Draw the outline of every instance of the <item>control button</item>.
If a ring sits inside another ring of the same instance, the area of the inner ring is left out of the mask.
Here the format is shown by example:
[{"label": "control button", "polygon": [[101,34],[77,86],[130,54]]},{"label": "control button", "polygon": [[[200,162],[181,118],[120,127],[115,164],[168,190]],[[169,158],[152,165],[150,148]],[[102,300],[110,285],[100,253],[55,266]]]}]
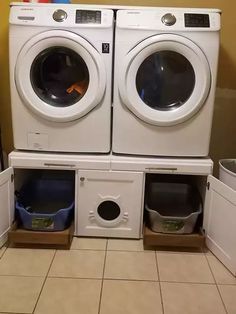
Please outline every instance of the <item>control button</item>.
[{"label": "control button", "polygon": [[176,22],[176,18],[173,14],[169,13],[165,14],[161,19],[162,23],[166,25],[166,26],[170,26],[175,24]]},{"label": "control button", "polygon": [[56,10],[53,14],[53,19],[57,22],[63,22],[67,17],[67,13],[63,10],[60,9]]}]

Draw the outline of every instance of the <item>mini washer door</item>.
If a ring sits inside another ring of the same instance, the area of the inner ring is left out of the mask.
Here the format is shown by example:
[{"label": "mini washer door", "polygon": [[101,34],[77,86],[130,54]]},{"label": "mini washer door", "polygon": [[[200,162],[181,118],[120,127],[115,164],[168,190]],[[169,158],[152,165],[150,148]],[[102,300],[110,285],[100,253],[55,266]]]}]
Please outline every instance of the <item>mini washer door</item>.
[{"label": "mini washer door", "polygon": [[31,110],[38,115],[50,121],[63,122],[73,121],[84,116],[96,106],[100,103],[105,91],[106,77],[105,66],[100,54],[93,46],[80,36],[72,32],[60,30],[54,30],[41,33],[28,41],[22,49],[18,57],[15,70],[15,79],[18,92],[23,102]]},{"label": "mini washer door", "polygon": [[120,67],[118,81],[120,95],[124,104],[138,117],[149,124],[160,126],[169,126],[178,124],[190,118],[200,109],[209,93],[211,81],[210,69],[205,56],[201,49],[191,41],[184,37],[177,35],[167,34],[151,36],[140,43],[128,52],[124,60],[124,64]]}]

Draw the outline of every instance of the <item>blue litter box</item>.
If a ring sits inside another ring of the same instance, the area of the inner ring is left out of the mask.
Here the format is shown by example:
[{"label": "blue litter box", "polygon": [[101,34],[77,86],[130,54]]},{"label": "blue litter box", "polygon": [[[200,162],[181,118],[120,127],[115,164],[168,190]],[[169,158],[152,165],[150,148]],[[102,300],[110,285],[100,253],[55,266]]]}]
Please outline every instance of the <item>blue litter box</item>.
[{"label": "blue litter box", "polygon": [[24,229],[30,230],[47,231],[60,231],[66,229],[70,225],[73,218],[74,208],[74,183],[68,180],[52,179],[35,179],[30,181],[25,185],[24,185],[20,191],[16,193],[16,217]]}]

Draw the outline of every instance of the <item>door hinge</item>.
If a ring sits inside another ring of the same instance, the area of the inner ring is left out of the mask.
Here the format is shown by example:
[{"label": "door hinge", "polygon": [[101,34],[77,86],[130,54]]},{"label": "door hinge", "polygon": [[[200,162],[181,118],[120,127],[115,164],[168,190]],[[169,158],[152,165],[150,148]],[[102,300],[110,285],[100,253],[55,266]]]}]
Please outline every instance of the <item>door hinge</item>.
[{"label": "door hinge", "polygon": [[210,187],[210,182],[207,182],[207,188],[209,191]]},{"label": "door hinge", "polygon": [[11,174],[11,182],[15,181],[14,180],[14,174]]}]

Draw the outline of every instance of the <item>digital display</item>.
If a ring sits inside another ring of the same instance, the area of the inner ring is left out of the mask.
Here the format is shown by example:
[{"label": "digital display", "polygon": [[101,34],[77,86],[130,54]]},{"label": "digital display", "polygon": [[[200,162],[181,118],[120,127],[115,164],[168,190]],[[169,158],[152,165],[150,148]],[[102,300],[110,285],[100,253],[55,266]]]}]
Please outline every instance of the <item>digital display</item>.
[{"label": "digital display", "polygon": [[101,24],[101,11],[95,10],[76,10],[76,23],[79,24]]},{"label": "digital display", "polygon": [[210,23],[209,16],[208,14],[193,14],[187,13],[189,14],[184,14],[185,23],[185,27],[210,27]]}]

